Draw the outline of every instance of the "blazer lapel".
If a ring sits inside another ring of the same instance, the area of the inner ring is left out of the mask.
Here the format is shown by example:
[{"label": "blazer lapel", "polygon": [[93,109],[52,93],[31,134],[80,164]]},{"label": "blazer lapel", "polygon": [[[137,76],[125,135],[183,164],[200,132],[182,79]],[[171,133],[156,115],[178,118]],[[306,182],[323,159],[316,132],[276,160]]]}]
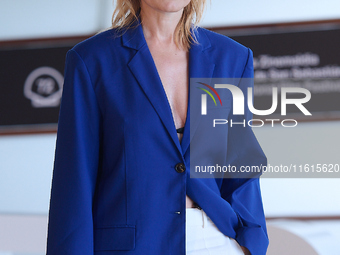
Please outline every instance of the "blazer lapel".
[{"label": "blazer lapel", "polygon": [[[189,55],[189,93],[188,108],[186,122],[184,130],[183,138],[181,144],[183,156],[187,150],[201,118],[200,109],[189,109],[195,104],[192,102],[190,102],[193,97],[192,93],[196,91],[194,87],[196,84],[190,84],[190,78],[201,78],[208,79],[212,78],[214,72],[215,64],[211,59],[209,55],[208,50],[211,46],[210,41],[204,31],[199,28],[196,32],[196,36],[199,44],[195,44],[190,48]],[[195,116],[190,116],[192,114]]]},{"label": "blazer lapel", "polygon": [[157,113],[179,151],[182,151],[177,135],[173,118],[170,106],[156,67],[144,37],[141,25],[139,25],[133,29],[129,29],[123,34],[122,38],[124,46],[138,50],[128,64],[129,68],[143,90],[145,94]]},{"label": "blazer lapel", "polygon": [[[215,66],[215,65],[211,60],[207,51],[211,46],[209,39],[204,32],[204,30],[198,31],[197,29],[196,34],[199,44],[192,45],[189,51],[189,95],[186,121],[182,140],[181,144],[179,143],[171,110],[169,103],[152,57],[144,37],[141,25],[139,23],[135,28],[127,30],[122,36],[122,42],[124,46],[137,50],[137,52],[128,64],[129,68],[141,87],[163,123],[173,141],[183,156],[188,148],[200,119],[200,111],[190,111],[190,85],[190,78],[212,78]],[[190,112],[195,112],[193,118],[190,117]]]}]

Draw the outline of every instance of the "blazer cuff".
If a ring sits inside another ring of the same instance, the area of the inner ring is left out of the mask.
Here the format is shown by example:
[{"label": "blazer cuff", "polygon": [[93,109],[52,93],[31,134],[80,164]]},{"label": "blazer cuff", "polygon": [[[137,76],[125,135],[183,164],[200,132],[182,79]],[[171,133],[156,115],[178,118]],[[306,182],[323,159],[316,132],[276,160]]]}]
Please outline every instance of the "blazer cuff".
[{"label": "blazer cuff", "polygon": [[243,226],[239,228],[238,228],[236,232],[236,236],[235,240],[239,243],[240,246],[244,246],[245,247],[250,251],[251,255],[265,255],[269,244],[269,240],[266,234],[261,226],[253,226],[251,227]]}]

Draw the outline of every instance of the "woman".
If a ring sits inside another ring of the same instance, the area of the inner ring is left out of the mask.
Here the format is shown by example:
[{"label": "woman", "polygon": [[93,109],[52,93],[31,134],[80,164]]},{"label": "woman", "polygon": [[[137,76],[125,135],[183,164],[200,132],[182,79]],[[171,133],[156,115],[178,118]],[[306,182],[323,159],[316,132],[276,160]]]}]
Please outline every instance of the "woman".
[{"label": "woman", "polygon": [[[97,35],[77,45],[67,53],[64,89],[60,113],[51,197],[49,221],[47,255],[123,254],[158,255],[176,254],[265,254],[268,242],[258,179],[192,179],[189,173],[189,112],[188,97],[189,77],[228,77],[251,78],[253,74],[251,51],[228,38],[200,28],[194,30],[192,23],[195,16],[199,22],[206,0],[118,0],[113,21],[113,28]],[[228,131],[228,160],[233,164],[251,159],[251,164],[266,164],[266,159],[251,131],[247,128]],[[234,145],[236,137],[243,147]]]}]

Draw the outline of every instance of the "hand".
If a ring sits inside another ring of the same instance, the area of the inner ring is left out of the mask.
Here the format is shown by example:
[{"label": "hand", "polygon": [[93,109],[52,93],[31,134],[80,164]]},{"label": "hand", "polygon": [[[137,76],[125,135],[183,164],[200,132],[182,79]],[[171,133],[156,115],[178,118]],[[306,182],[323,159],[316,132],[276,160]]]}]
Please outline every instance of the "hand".
[{"label": "hand", "polygon": [[250,251],[245,247],[243,246],[241,246],[242,250],[244,254],[245,255],[251,255]]}]

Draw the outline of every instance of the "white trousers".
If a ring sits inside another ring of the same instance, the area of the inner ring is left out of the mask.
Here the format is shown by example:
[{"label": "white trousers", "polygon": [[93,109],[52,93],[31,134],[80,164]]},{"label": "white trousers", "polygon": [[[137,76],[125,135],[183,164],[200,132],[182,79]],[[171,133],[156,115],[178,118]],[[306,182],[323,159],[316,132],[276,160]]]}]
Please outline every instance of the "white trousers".
[{"label": "white trousers", "polygon": [[194,208],[186,208],[186,255],[244,255],[244,254],[241,248],[235,240],[224,235],[215,225],[202,209]]}]

